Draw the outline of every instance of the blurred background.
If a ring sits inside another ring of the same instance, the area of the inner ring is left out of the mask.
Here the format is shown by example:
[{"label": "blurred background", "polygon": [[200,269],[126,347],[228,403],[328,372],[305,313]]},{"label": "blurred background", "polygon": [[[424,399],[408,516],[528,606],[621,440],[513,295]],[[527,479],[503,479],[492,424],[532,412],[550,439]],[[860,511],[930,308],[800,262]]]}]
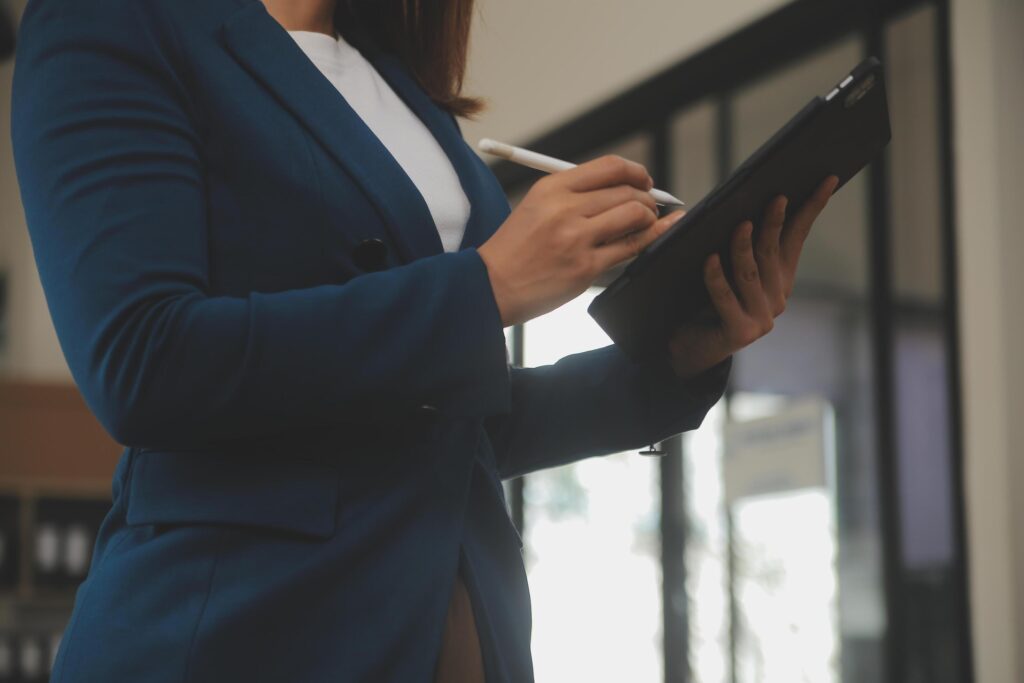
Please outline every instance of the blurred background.
[{"label": "blurred background", "polygon": [[[489,98],[490,109],[462,129],[471,145],[484,135],[578,162],[611,152],[645,163],[659,185],[694,205],[811,97],[825,93],[867,54],[885,64],[894,139],[883,157],[846,186],[829,206],[808,242],[792,303],[771,334],[737,356],[729,390],[698,430],[658,445],[663,457],[630,452],[585,461],[507,482],[511,511],[523,535],[534,609],[533,650],[538,681],[753,683],[946,683],[1024,682],[1024,498],[1014,495],[1024,476],[1017,445],[1024,441],[1024,362],[1012,349],[1024,338],[1023,195],[1016,185],[1024,174],[1024,4],[1019,0],[646,0],[618,3],[479,0],[466,90]],[[76,592],[88,569],[95,532],[109,505],[111,474],[121,450],[92,418],[71,382],[40,289],[19,199],[9,141],[12,40],[25,0],[0,0],[0,389],[0,682],[45,680]],[[505,333],[514,363],[530,367],[609,342],[585,311],[605,279],[571,304]],[[538,176],[530,170],[499,163],[493,167],[514,205]]]}]

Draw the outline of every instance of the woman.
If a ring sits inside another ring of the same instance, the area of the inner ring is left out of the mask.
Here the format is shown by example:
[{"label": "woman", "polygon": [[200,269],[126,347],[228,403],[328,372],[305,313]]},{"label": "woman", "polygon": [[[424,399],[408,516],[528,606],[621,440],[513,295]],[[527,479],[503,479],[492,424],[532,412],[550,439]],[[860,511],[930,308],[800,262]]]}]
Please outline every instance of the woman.
[{"label": "woman", "polygon": [[753,246],[750,223],[738,227],[731,252],[740,276],[734,292],[715,258],[707,263],[706,279],[720,322],[681,328],[662,357],[634,366],[612,345],[533,370],[508,367],[502,328],[538,316],[577,296],[601,272],[637,254],[679,216],[657,219],[646,170],[609,156],[540,180],[512,213],[492,174],[462,141],[454,116],[474,113],[479,103],[461,94],[471,0],[422,3],[405,0],[31,0],[22,19],[13,94],[12,132],[19,183],[47,300],[72,374],[90,407],[125,448],[113,480],[113,500],[55,664],[54,681],[531,681],[529,598],[517,534],[505,511],[501,479],[591,456],[633,448],[695,427],[722,392],[732,353],[769,331],[790,290],[802,241],[834,188],[834,178],[788,219],[781,197],[765,213],[763,237]]}]

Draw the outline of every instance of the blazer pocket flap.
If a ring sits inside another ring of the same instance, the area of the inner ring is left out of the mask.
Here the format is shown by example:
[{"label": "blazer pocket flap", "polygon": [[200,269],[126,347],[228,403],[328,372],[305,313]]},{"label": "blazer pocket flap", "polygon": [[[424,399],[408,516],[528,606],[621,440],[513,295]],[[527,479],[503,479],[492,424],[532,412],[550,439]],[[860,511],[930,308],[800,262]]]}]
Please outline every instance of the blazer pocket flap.
[{"label": "blazer pocket flap", "polygon": [[136,454],[129,481],[126,518],[127,524],[194,523],[213,523],[247,525],[286,530],[326,539],[334,534],[338,493],[338,468],[326,463],[289,460],[282,457],[269,459],[264,456],[227,455],[213,451],[143,451]]}]

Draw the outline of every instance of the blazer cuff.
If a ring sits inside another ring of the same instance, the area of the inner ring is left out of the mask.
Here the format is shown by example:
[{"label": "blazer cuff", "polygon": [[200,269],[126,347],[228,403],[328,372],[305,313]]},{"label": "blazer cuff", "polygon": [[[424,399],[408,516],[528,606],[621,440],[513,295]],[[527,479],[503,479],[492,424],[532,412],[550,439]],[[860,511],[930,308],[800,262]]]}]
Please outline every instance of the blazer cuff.
[{"label": "blazer cuff", "polygon": [[647,365],[646,369],[654,392],[668,397],[713,398],[717,400],[723,393],[733,364],[733,356],[730,355],[717,364],[690,378],[679,378],[666,362]]},{"label": "blazer cuff", "polygon": [[[733,363],[732,355],[694,377],[683,379],[676,375],[666,359],[644,364],[640,368],[648,389],[648,413],[651,417],[651,433],[657,437],[651,441],[659,441],[679,433],[699,427],[708,410],[721,398],[725,391]],[[684,417],[684,423],[680,424],[680,416]]]}]

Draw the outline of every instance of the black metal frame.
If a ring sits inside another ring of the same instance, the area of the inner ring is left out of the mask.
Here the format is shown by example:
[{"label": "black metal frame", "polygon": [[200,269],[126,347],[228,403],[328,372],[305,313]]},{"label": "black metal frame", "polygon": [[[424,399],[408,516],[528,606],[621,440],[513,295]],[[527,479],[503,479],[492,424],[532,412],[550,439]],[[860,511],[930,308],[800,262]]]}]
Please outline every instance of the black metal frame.
[{"label": "black metal frame", "polygon": [[13,10],[9,7],[7,3],[0,0],[0,62],[4,61],[14,55],[16,39],[16,31],[12,14]]},{"label": "black metal frame", "polygon": [[[689,628],[685,589],[687,577],[685,559],[687,529],[685,507],[683,440],[679,435],[663,442],[659,448],[665,453],[661,458],[659,473],[661,501],[660,528],[661,543],[663,643],[677,643],[680,647],[663,647],[665,681],[690,681],[689,656]],[[663,119],[650,129],[651,145],[650,172],[665,188],[673,185],[671,161],[669,157],[671,138],[667,119]]]},{"label": "black metal frame", "polygon": [[947,375],[950,386],[949,442],[951,446],[951,466],[952,470],[954,529],[955,542],[954,577],[958,584],[956,607],[964,627],[962,680],[969,682],[974,680],[974,664],[970,625],[970,613],[965,490],[961,360],[961,351],[959,337],[960,311],[958,287],[958,264],[956,248],[956,195],[953,146],[953,102],[951,48],[950,0],[940,0],[935,3],[937,11],[937,41],[939,77],[939,120],[941,180],[940,199],[942,206],[943,295],[945,303],[945,325],[944,334],[947,351]]},{"label": "black metal frame", "polygon": [[[732,163],[728,99],[731,92],[848,36],[859,35],[870,53],[884,58],[884,30],[890,20],[919,7],[932,6],[937,9],[937,28],[941,173],[944,318],[944,336],[950,385],[950,432],[955,560],[952,572],[961,634],[962,668],[956,680],[973,681],[967,581],[960,363],[957,304],[949,8],[949,0],[796,0],[693,56],[524,145],[562,159],[583,160],[591,150],[644,129],[653,139],[651,171],[662,187],[671,186],[668,120],[682,109],[706,98],[718,98],[719,176],[724,179]],[[903,654],[907,621],[899,503],[900,487],[897,457],[892,340],[898,303],[893,301],[889,236],[889,190],[887,162],[874,163],[869,172],[872,333],[875,381],[878,465],[884,555],[884,588],[887,609],[886,682],[895,683],[910,680]],[[686,529],[678,517],[683,505],[682,440],[676,438],[663,444],[668,453],[662,462],[662,561],[665,586],[683,585]],[[687,617],[673,607],[680,603],[663,590],[665,642],[686,643]],[[492,168],[508,192],[514,192],[537,178],[537,173],[508,162],[499,162]],[[690,681],[685,648],[665,648],[665,681]],[[523,481],[515,481],[511,503],[513,518],[523,528]],[[514,362],[523,363],[523,329],[514,330]]]},{"label": "black metal frame", "polygon": [[[518,477],[510,481],[510,490],[509,501],[510,515],[517,529],[523,530],[525,526],[524,511],[524,487],[525,481],[524,477]],[[522,325],[515,325],[512,330],[511,351],[511,361],[514,366],[521,368],[524,364],[524,329]]]},{"label": "black metal frame", "polygon": [[[897,436],[894,412],[894,367],[893,352],[894,328],[890,229],[889,176],[887,157],[883,157],[868,168],[868,184],[870,220],[869,248],[871,268],[869,295],[872,330],[872,358],[874,362],[875,420],[876,427],[879,498],[882,519],[883,575],[887,622],[885,652],[887,677],[889,681],[906,681],[903,655],[904,649],[904,618],[901,562],[902,545],[899,503],[899,464],[896,445]],[[863,30],[867,50],[885,63],[884,25],[879,21],[865,21]]]}]

